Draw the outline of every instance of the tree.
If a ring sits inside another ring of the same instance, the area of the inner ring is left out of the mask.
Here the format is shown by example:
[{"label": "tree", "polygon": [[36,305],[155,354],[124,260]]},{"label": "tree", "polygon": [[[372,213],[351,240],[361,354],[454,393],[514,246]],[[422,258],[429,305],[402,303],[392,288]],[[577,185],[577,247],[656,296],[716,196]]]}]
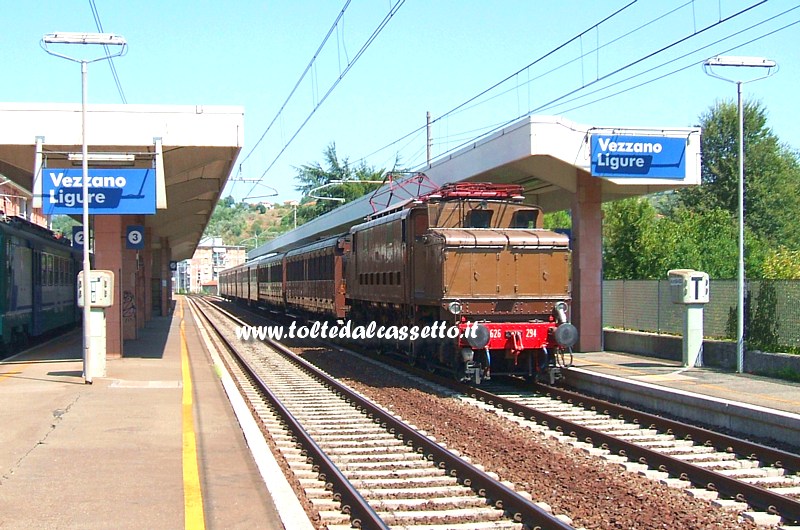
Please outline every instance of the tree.
[{"label": "tree", "polygon": [[[766,112],[759,102],[747,102],[743,105],[745,146],[745,224],[754,231],[755,236],[769,242],[784,245],[791,249],[800,249],[800,233],[794,227],[796,214],[800,209],[800,164],[796,154],[787,147],[780,144],[779,140],[767,126]],[[702,186],[682,189],[676,195],[679,204],[696,212],[719,208],[738,216],[738,109],[736,104],[728,102],[718,102],[708,112],[701,116],[702,138]]]},{"label": "tree", "polygon": [[545,229],[571,229],[572,225],[571,210],[562,210],[560,211],[552,212],[544,214],[543,225]]},{"label": "tree", "polygon": [[766,279],[772,279],[793,280],[800,279],[800,250],[790,250],[785,247],[780,247],[777,249],[772,249],[768,251],[763,264],[763,277]]},{"label": "tree", "polygon": [[[707,272],[713,279],[735,279],[738,250],[736,221],[728,211],[718,208],[699,212],[680,207],[674,208],[669,216],[660,215],[647,198],[632,198],[604,205],[604,275],[606,279],[664,279],[669,269],[690,268]],[[748,277],[760,276],[764,253],[764,244],[748,230],[746,234],[746,266]]]},{"label": "tree", "polygon": [[51,219],[51,224],[53,232],[62,234],[63,236],[71,238],[72,236],[72,227],[82,224],[66,215],[54,215]]},{"label": "tree", "polygon": [[[377,170],[368,166],[363,162],[356,166],[351,165],[348,158],[339,160],[336,150],[335,143],[331,143],[323,152],[325,167],[318,162],[297,168],[298,173],[295,178],[301,183],[295,188],[305,196],[297,210],[297,220],[299,225],[330,211],[339,206],[362,196],[378,188],[381,184],[372,184],[360,182],[366,180],[382,180],[384,169]],[[294,225],[293,212],[291,219],[283,218],[282,223]],[[308,196],[312,191],[315,197]]]},{"label": "tree", "polygon": [[652,234],[656,218],[656,212],[652,205],[644,199],[638,198],[632,198],[603,205],[604,214],[603,237],[604,242],[603,255],[603,266],[605,279],[642,279],[651,277],[650,266],[642,267],[650,260],[643,255],[641,246],[648,234]]}]

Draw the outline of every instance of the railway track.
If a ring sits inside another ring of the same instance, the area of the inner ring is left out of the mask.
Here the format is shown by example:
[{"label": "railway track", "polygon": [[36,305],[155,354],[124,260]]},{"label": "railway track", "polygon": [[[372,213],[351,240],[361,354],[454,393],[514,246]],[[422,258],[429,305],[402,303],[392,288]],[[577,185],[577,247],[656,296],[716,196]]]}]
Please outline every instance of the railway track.
[{"label": "railway track", "polygon": [[800,528],[800,456],[758,444],[555,388],[547,388],[539,392],[521,389],[515,385],[496,385],[489,388],[467,389],[468,399],[482,407],[502,410],[505,415],[521,422],[533,423],[539,428],[546,428],[554,435],[588,451],[619,461],[630,471],[637,472],[672,487],[685,489],[690,495],[708,500],[718,507],[740,511],[743,517],[761,525],[776,525],[781,528]]},{"label": "railway track", "polygon": [[[230,355],[229,368],[262,425],[267,429],[327,528],[337,530],[350,527],[435,529],[443,527],[473,529],[572,528],[563,517],[554,516],[490,474],[471,464],[412,426],[406,424],[389,411],[379,407],[291,353],[273,345],[274,352],[242,352],[233,345],[231,326],[245,324],[216,307],[214,316],[209,314],[210,305],[194,300],[195,306],[215,330]],[[223,318],[228,319],[227,330],[216,322]]]},{"label": "railway track", "polygon": [[479,389],[427,374],[420,369],[416,374],[432,381],[426,384],[441,385],[473,405],[495,411],[511,420],[567,442],[591,454],[618,462],[628,470],[675,488],[685,488],[690,496],[707,500],[722,508],[740,513],[743,518],[760,525],[778,525],[782,528],[795,528],[800,514],[800,476],[796,473],[800,467],[800,458],[796,455],[565,391],[550,387],[539,387],[540,391],[522,390],[512,385],[493,385]]}]

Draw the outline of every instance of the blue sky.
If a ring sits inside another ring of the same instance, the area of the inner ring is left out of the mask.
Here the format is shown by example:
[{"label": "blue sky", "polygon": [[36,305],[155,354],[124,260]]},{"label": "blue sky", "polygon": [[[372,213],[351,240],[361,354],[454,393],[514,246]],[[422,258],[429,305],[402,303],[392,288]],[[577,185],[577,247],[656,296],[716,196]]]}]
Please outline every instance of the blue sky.
[{"label": "blue sky", "polygon": [[[129,43],[128,53],[114,62],[128,104],[242,105],[245,110],[245,144],[225,193],[238,198],[272,193],[270,188],[234,181],[237,177],[257,179],[278,191],[277,201],[300,198],[294,187],[295,167],[321,160],[324,148],[335,141],[339,155],[378,168],[391,168],[397,156],[406,167],[416,168],[425,161],[425,113],[433,116],[434,157],[533,110],[534,114],[559,115],[582,124],[603,126],[682,127],[694,125],[717,99],[735,100],[736,86],[707,76],[699,63],[716,54],[768,57],[778,62],[781,70],[771,78],[744,85],[745,98],[758,98],[768,110],[769,124],[783,142],[800,150],[800,110],[795,89],[800,83],[800,9],[793,0],[648,0],[566,1],[502,0],[406,0],[355,63],[354,58],[398,0],[352,0],[315,63],[268,133],[268,128],[344,6],[346,0],[239,1],[223,2],[174,0],[129,2],[94,0],[104,31],[122,34]],[[38,45],[43,34],[58,31],[97,31],[89,0],[41,0],[35,3],[0,0],[0,62],[3,72],[0,102],[80,102],[80,66],[48,55]],[[102,61],[89,66],[89,103],[123,103],[107,64]],[[310,118],[307,118],[344,71],[344,76]],[[745,79],[753,72],[725,71]],[[472,100],[508,77],[506,82]],[[307,123],[286,147],[306,119]]]}]

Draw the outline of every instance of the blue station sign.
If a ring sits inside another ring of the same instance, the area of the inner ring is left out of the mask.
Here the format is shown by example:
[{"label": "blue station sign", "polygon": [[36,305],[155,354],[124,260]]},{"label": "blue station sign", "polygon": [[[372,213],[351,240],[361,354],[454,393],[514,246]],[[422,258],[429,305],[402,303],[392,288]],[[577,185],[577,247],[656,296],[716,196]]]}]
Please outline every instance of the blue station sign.
[{"label": "blue station sign", "polygon": [[591,135],[591,175],[603,177],[684,179],[686,175],[686,142],[685,138],[645,136],[604,135]]},{"label": "blue station sign", "polygon": [[[88,173],[89,213],[94,215],[101,214],[113,215],[128,214],[154,214],[156,210],[156,177],[154,169],[127,168],[114,168],[94,169],[90,168]],[[83,210],[83,175],[82,168],[42,168],[42,201],[43,213],[47,215],[58,214],[80,214]]]}]

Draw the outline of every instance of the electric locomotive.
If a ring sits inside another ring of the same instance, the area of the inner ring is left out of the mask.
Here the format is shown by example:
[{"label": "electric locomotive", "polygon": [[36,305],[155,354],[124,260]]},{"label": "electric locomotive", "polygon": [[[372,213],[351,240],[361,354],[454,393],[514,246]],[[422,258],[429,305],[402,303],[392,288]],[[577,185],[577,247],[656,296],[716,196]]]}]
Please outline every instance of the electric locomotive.
[{"label": "electric locomotive", "polygon": [[578,336],[576,328],[569,323],[570,287],[570,253],[568,236],[541,228],[544,217],[540,208],[523,203],[522,186],[467,182],[446,185],[432,193],[380,213],[364,223],[351,228],[345,248],[345,282],[349,315],[356,322],[375,320],[384,325],[403,324],[422,326],[447,320],[463,332],[458,340],[419,340],[400,346],[411,362],[451,369],[459,379],[479,381],[498,373],[545,377],[552,382],[559,374],[557,354],[574,346]]}]

